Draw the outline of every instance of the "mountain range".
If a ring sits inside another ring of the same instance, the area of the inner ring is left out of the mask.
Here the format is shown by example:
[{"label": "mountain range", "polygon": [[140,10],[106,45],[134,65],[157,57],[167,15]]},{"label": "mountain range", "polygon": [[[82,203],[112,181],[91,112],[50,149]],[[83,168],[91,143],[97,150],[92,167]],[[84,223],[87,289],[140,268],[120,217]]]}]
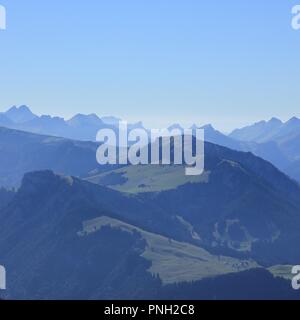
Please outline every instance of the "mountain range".
[{"label": "mountain range", "polygon": [[273,118],[268,121],[261,121],[252,125],[239,129],[234,130],[229,136],[235,139],[245,141],[252,141],[260,143],[270,141],[275,141],[279,142],[287,139],[285,137],[292,137],[300,134],[300,119],[294,117],[287,121],[288,122],[283,122],[277,118]]},{"label": "mountain range", "polygon": [[[245,128],[234,130],[231,134],[226,135],[217,130],[211,125],[200,126],[194,125],[190,128],[194,129],[199,128],[204,129],[206,141],[240,151],[250,152],[270,162],[296,180],[300,181],[300,177],[298,161],[300,158],[300,146],[298,138],[300,134],[300,119],[294,118],[285,123],[278,119],[274,118],[269,121],[262,121],[251,126]],[[66,121],[62,118],[43,115],[39,117],[32,112],[27,106],[23,106],[17,107],[15,106],[0,114],[0,126],[7,128],[20,130],[28,132],[82,141],[95,141],[97,133],[100,129],[109,128],[114,130],[118,135],[118,124],[122,119],[110,116],[101,118],[94,114],[86,115],[82,114],[78,114]],[[129,129],[140,128],[146,129],[141,121],[136,123],[128,125]],[[183,130],[180,124],[174,124],[168,129],[178,129]]]},{"label": "mountain range", "polygon": [[[118,132],[118,126],[120,119],[113,117],[105,117],[101,119],[95,114],[86,115],[78,114],[68,120],[58,117],[53,117],[46,115],[38,116],[32,113],[30,109],[24,105],[19,107],[14,106],[5,112],[0,114],[0,126],[8,128],[21,130],[33,133],[62,137],[70,139],[86,141],[95,141],[97,133],[101,128],[110,128],[117,132]],[[128,124],[129,128],[143,128],[143,124],[139,122],[134,124]]]},{"label": "mountain range", "polygon": [[[282,148],[283,141],[297,132],[297,121],[291,121],[293,125],[282,122],[276,134],[267,133],[279,124],[275,118],[266,123],[266,129],[259,128],[266,136],[273,137],[264,141],[256,141],[253,127],[250,140],[241,137],[226,136],[209,125],[202,127],[205,132],[205,170],[201,176],[186,176],[184,165],[98,166],[95,156],[98,143],[34,133],[5,126],[4,121],[14,126],[37,123],[44,132],[48,117],[36,117],[27,107],[20,107],[1,115],[0,142],[0,262],[8,271],[8,288],[2,297],[6,299],[161,299],[288,298],[299,299],[299,295],[290,286],[291,266],[299,263],[300,255],[297,244],[300,240],[300,185],[286,174],[280,166],[297,167],[297,156],[293,161],[287,154],[287,149],[297,151],[297,145],[293,143],[293,148]],[[96,116],[77,115],[69,121],[56,118],[57,123],[77,129],[77,135],[83,137],[80,131],[84,126],[87,137],[90,124],[95,129],[102,120]],[[120,119],[107,118],[109,125],[114,126]],[[261,158],[275,156],[279,164]],[[270,288],[262,292],[261,285]]]},{"label": "mountain range", "polygon": [[[289,199],[274,213],[274,208],[269,194],[264,197],[264,201],[270,203],[260,210],[268,210],[258,219],[258,214],[251,218],[242,206],[239,214],[240,222],[222,205],[224,212],[217,225],[214,221],[216,215],[210,218],[213,200],[208,197],[206,208],[199,208],[197,216],[194,211],[189,217],[183,211],[180,217],[172,205],[168,207],[160,200],[154,202],[152,196],[137,195],[132,196],[68,176],[57,175],[50,171],[40,171],[25,175],[20,188],[0,211],[1,232],[0,237],[0,260],[9,271],[8,278],[9,286],[3,298],[10,299],[136,299],[171,297],[176,299],[182,296],[184,287],[186,296],[191,295],[195,298],[195,288],[207,284],[207,279],[215,279],[216,283],[221,275],[225,281],[231,281],[232,285],[247,271],[245,281],[255,276],[276,286],[272,294],[279,297],[290,294],[287,284],[275,285],[278,274],[270,267],[275,262],[294,262],[298,257],[295,246],[290,246],[298,239],[293,231],[288,237],[285,229],[294,230],[299,223],[299,214],[295,215]],[[242,242],[241,236],[243,232],[256,237],[258,248],[246,248],[250,243],[244,244],[244,251],[234,246]],[[201,199],[205,195],[195,183],[194,190]],[[276,266],[275,270],[283,270],[288,275],[288,266]],[[221,297],[226,293],[220,289],[212,293]],[[261,264],[255,261],[254,257],[261,259]],[[215,243],[210,242],[207,238],[214,238]],[[255,203],[249,210],[255,210]],[[181,193],[181,197],[186,197],[186,193]],[[239,295],[233,290],[231,295]],[[262,268],[266,273],[261,276]],[[249,196],[249,205],[253,199]],[[204,293],[198,292],[199,298]],[[264,229],[269,233],[263,235]],[[279,235],[277,228],[282,231]]]},{"label": "mountain range", "polygon": [[[259,143],[274,143],[280,151],[283,157],[288,161],[288,165],[281,167],[287,174],[299,181],[300,181],[299,163],[300,157],[300,119],[294,117],[286,122],[282,122],[281,120],[274,118],[269,121],[262,121],[241,129],[234,130],[229,136],[232,138],[243,142],[248,141]],[[274,164],[274,160],[270,159]]]},{"label": "mountain range", "polygon": [[[300,225],[300,187],[271,164],[249,153],[240,152],[206,142],[205,146],[206,158],[205,172],[202,176],[186,178],[183,166],[128,166],[120,168],[106,168],[106,172],[94,171],[95,175],[91,174],[88,158],[92,158],[94,143],[77,142],[52,137],[54,150],[62,143],[61,151],[53,154],[53,160],[70,144],[69,151],[60,156],[67,159],[73,148],[78,148],[77,162],[86,155],[87,170],[82,164],[82,177],[86,176],[85,181],[68,175],[69,166],[59,166],[61,175],[48,170],[26,173],[17,191],[0,190],[0,222],[2,226],[0,236],[0,260],[10,271],[11,288],[6,292],[5,298],[25,299],[65,299],[69,298],[88,299],[153,297],[181,294],[174,286],[177,281],[190,293],[195,289],[184,284],[194,282],[201,286],[206,279],[235,274],[238,278],[244,271],[264,268],[267,273],[263,276],[268,279],[270,273],[277,276],[276,270],[283,270],[288,275],[289,265],[296,263],[300,258],[296,244],[300,239],[298,232]],[[32,146],[28,154],[39,154],[38,158],[33,158],[32,168],[39,166],[38,160],[49,154],[47,144],[50,137],[26,133],[10,129],[3,129],[7,135],[0,140],[8,141],[10,146],[15,146],[8,162],[14,163],[22,154],[13,153],[20,148],[16,141],[25,141],[25,146]],[[79,166],[75,163],[72,168],[79,171]],[[43,166],[51,166],[50,161]]]},{"label": "mountain range", "polygon": [[[160,205],[169,214],[177,217],[190,231],[193,239],[199,244],[231,251],[235,254],[240,253],[247,254],[261,263],[280,263],[289,261],[298,254],[289,246],[280,253],[281,261],[276,259],[276,253],[272,251],[275,246],[275,251],[289,241],[288,239],[293,234],[297,239],[299,227],[298,223],[300,208],[300,186],[269,163],[249,153],[239,152],[206,142],[205,147],[205,171],[201,176],[189,177],[185,176],[183,166],[128,166],[103,173],[87,178],[90,182],[109,187],[115,190],[139,196]],[[286,231],[282,230],[286,227]]]}]

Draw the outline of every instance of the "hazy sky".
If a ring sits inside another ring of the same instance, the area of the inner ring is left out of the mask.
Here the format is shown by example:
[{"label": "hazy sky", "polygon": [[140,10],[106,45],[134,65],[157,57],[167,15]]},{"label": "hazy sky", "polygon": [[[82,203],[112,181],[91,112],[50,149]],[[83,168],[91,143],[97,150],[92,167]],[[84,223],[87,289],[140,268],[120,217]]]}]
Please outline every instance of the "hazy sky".
[{"label": "hazy sky", "polygon": [[7,31],[0,31],[0,113],[12,105],[28,104],[34,112],[69,117],[76,113],[96,113],[101,116],[114,115],[130,121],[142,119],[147,125],[154,127],[163,126],[173,122],[179,122],[185,125],[193,123],[202,124],[210,122],[220,129],[226,130],[258,120],[275,116],[285,119],[295,115],[300,117],[300,32],[291,28],[291,9],[298,1],[280,0],[111,0],[87,0],[83,1],[59,0],[0,0],[0,4],[5,5],[7,12]]}]

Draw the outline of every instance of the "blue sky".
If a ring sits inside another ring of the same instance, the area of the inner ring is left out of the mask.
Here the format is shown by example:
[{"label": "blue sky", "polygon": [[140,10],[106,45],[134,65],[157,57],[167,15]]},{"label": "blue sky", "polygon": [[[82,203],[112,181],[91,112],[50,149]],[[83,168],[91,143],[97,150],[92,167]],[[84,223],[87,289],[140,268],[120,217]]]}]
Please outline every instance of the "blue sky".
[{"label": "blue sky", "polygon": [[291,9],[298,1],[280,0],[205,0],[96,0],[76,1],[0,0],[7,10],[7,31],[0,31],[0,113],[12,105],[28,104],[35,113],[62,116],[68,118],[77,112],[119,116],[130,121],[142,119],[149,126],[158,127],[177,122],[187,125],[193,123],[203,124],[209,122],[223,131],[258,120],[276,116],[285,120],[295,115],[300,116],[299,88],[300,84],[300,32],[291,28]]}]

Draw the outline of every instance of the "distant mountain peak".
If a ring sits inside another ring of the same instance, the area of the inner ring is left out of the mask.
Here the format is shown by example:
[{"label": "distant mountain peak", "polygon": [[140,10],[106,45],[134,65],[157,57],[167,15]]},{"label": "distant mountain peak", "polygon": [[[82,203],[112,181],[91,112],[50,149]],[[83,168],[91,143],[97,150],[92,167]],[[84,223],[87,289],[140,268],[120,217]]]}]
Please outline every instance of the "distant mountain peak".
[{"label": "distant mountain peak", "polygon": [[16,108],[20,110],[18,111],[24,111],[31,112],[30,108],[29,107],[25,105],[22,105],[18,108]]},{"label": "distant mountain peak", "polygon": [[8,113],[17,111],[22,112],[28,112],[32,114],[32,113],[29,107],[25,105],[22,105],[18,107],[17,106],[13,106],[6,111],[6,114],[8,114]]},{"label": "distant mountain peak", "polygon": [[18,124],[20,123],[24,123],[28,121],[30,121],[36,118],[37,116],[34,114],[32,112],[29,107],[25,105],[21,105],[20,107],[14,106],[5,112],[5,115],[12,121]]},{"label": "distant mountain peak", "polygon": [[254,142],[261,143],[271,140],[274,135],[276,135],[283,125],[283,122],[279,119],[274,117],[267,121],[263,120],[242,128],[234,130],[229,136],[237,140],[246,141],[250,141]]},{"label": "distant mountain peak", "polygon": [[295,117],[293,117],[289,120],[285,123],[289,125],[292,124],[299,124],[300,126],[300,119],[294,116]]},{"label": "distant mountain peak", "polygon": [[73,126],[88,125],[96,125],[98,126],[103,124],[103,121],[95,114],[87,114],[89,115],[82,114],[78,113],[80,114],[77,114],[69,120],[68,119],[67,123]]},{"label": "distant mountain peak", "polygon": [[212,124],[207,124],[203,126],[202,125],[201,129],[215,131],[214,126],[213,128]]},{"label": "distant mountain peak", "polygon": [[93,113],[87,115],[88,118],[101,120],[98,116],[97,114]]},{"label": "distant mountain peak", "polygon": [[279,119],[275,117],[272,117],[269,121],[270,124],[283,124],[283,122]]},{"label": "distant mountain peak", "polygon": [[100,120],[100,119],[95,113],[89,114],[85,115],[87,114],[83,114],[79,113],[75,115],[72,119],[77,119],[75,118],[84,119],[96,119]]}]

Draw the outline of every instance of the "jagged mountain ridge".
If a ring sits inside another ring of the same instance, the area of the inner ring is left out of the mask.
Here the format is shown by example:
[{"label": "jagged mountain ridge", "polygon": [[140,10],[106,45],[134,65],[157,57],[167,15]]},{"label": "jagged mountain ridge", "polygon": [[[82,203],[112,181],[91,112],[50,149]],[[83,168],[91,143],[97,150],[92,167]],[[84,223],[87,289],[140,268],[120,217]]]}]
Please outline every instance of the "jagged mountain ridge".
[{"label": "jagged mountain ridge", "polygon": [[[89,141],[95,141],[97,133],[100,129],[107,128],[113,129],[117,134],[118,130],[118,123],[119,119],[110,117],[99,118],[96,114],[82,115],[84,114],[78,114],[68,120],[66,120],[60,117],[52,117],[48,115],[44,115],[38,116],[32,113],[30,109],[26,106],[22,106],[18,107],[14,106],[5,112],[0,114],[0,125],[11,129],[15,129],[38,134],[48,135],[76,140]],[[133,124],[129,124],[129,127],[139,128],[143,128],[143,124],[140,122]]]}]

